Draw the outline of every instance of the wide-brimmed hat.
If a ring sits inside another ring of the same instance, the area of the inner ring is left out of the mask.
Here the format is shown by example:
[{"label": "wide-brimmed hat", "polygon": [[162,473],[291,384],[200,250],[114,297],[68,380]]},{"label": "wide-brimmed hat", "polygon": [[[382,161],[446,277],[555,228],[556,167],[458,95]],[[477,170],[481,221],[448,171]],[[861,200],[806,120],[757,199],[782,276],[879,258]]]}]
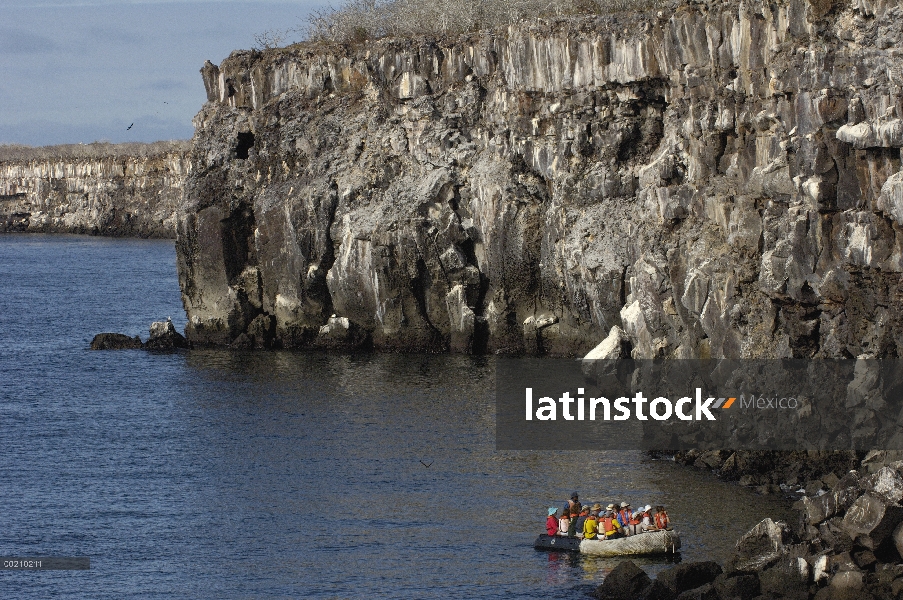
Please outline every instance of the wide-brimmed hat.
[{"label": "wide-brimmed hat", "polygon": [[592,510],[595,511],[600,511],[602,508],[600,504],[598,503],[597,503],[592,506]]},{"label": "wide-brimmed hat", "polygon": [[621,502],[620,507],[622,508],[626,508],[630,506],[631,505],[627,502]]},{"label": "wide-brimmed hat", "polygon": [[652,509],[651,505],[645,505],[645,506],[642,510],[642,512],[647,512],[651,510]]},{"label": "wide-brimmed hat", "polygon": [[615,505],[613,504],[608,504],[606,508],[608,510],[613,510],[615,509]]},{"label": "wide-brimmed hat", "polygon": [[548,515],[551,516],[557,513],[557,508],[553,507],[549,507],[548,510]]}]

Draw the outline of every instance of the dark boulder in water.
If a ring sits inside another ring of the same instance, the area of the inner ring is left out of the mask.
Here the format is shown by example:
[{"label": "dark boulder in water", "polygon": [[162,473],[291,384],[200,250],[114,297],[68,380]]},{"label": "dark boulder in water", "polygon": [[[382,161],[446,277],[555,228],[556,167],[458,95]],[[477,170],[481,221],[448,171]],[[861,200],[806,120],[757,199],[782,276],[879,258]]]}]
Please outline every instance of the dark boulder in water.
[{"label": "dark boulder in water", "polygon": [[138,349],[142,348],[142,343],[139,336],[132,337],[119,333],[101,333],[94,336],[90,345],[90,349],[95,350],[110,350],[133,349]]}]

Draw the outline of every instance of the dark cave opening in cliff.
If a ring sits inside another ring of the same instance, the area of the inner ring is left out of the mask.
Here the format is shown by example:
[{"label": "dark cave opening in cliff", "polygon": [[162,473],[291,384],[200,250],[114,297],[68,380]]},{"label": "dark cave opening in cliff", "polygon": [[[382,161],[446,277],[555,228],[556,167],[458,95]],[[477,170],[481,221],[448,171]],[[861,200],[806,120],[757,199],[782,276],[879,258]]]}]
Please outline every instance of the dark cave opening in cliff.
[{"label": "dark cave opening in cliff", "polygon": [[248,159],[250,149],[253,148],[255,141],[255,137],[253,133],[249,132],[239,132],[235,149],[235,155],[237,159]]}]

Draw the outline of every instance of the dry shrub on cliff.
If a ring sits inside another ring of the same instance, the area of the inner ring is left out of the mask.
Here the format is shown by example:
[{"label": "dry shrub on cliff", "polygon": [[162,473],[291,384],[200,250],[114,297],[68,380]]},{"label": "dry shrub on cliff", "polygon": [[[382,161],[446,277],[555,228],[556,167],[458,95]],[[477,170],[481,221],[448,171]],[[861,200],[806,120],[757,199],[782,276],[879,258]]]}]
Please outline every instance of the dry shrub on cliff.
[{"label": "dry shrub on cliff", "polygon": [[188,151],[191,146],[190,140],[173,140],[148,143],[139,143],[135,142],[115,144],[108,142],[96,142],[88,144],[71,144],[36,147],[15,144],[11,145],[0,145],[0,160],[4,162],[61,159],[89,159],[129,157],[145,157],[173,153],[183,153]]},{"label": "dry shrub on cliff", "polygon": [[580,14],[604,14],[629,10],[645,10],[652,6],[651,0],[346,0],[341,6],[313,13],[308,26],[308,35],[311,40],[338,42],[353,42],[390,36],[399,37],[454,34],[499,26],[527,19]]},{"label": "dry shrub on cliff", "polygon": [[255,34],[254,39],[254,49],[261,51],[269,49],[275,49],[286,45],[294,34],[298,32],[298,28],[290,28],[286,29],[271,29]]}]

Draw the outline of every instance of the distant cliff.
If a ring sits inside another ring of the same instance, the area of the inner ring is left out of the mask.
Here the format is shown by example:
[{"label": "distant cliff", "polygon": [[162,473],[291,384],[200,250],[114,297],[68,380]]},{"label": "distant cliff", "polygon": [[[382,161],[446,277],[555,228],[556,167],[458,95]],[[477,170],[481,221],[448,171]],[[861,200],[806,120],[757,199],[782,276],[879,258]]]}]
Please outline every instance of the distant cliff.
[{"label": "distant cliff", "polygon": [[34,148],[11,146],[0,147],[0,232],[14,231],[95,234],[100,235],[168,238],[175,237],[175,213],[181,198],[182,186],[190,168],[188,142],[159,142],[152,144],[91,144]]},{"label": "distant cliff", "polygon": [[624,348],[638,357],[898,356],[903,353],[903,174],[900,167],[903,142],[903,3],[885,0],[777,0],[773,2],[683,2],[657,12],[533,22],[451,39],[381,40],[356,46],[301,45],[269,52],[235,52],[218,67],[208,63],[202,71],[209,101],[197,116],[192,164],[179,212],[177,254],[189,338],[196,343],[296,347],[375,347],[379,349],[581,355],[621,327]]}]

